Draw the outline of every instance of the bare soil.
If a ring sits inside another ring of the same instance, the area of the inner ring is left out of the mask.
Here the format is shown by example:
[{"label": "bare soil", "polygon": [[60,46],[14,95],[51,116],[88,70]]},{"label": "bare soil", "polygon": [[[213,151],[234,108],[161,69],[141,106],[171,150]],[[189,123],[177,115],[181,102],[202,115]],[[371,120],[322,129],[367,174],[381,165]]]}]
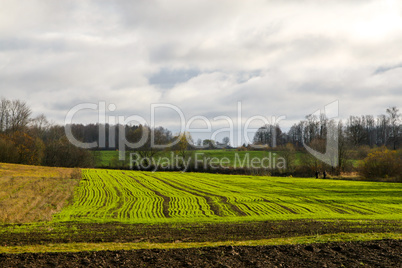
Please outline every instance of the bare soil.
[{"label": "bare soil", "polygon": [[[328,221],[297,220],[293,221],[274,221],[254,222],[232,223],[198,224],[161,224],[155,225],[139,224],[105,223],[101,224],[89,223],[71,223],[55,224],[36,228],[29,232],[0,232],[0,246],[8,246],[48,244],[79,242],[97,243],[106,242],[144,242],[157,243],[180,242],[196,242],[237,241],[256,240],[265,239],[339,233],[365,233],[376,232],[380,233],[395,232],[402,232],[402,225],[400,221]],[[2,226],[7,228],[7,224]],[[14,225],[8,225],[13,228]]]},{"label": "bare soil", "polygon": [[[272,246],[238,246],[234,247],[230,246],[184,249],[162,249],[119,251],[109,251],[66,253],[44,253],[0,254],[0,267],[343,267],[402,267],[402,240],[381,240],[366,242],[341,242],[321,244]],[[309,221],[280,221],[202,224],[184,224],[136,225],[117,223],[96,224],[92,223],[68,223],[49,225],[30,232],[0,232],[0,246],[49,244],[83,242],[101,243],[106,242],[147,242],[156,243],[173,242],[238,241],[337,233],[402,232],[402,226],[400,221]]]},{"label": "bare soil", "polygon": [[0,267],[7,267],[402,267],[402,240],[380,240],[378,241],[317,244],[303,245],[269,246],[257,246],[253,247],[245,246],[234,247],[230,246],[220,247],[163,250],[159,249],[147,250],[115,251],[82,252],[76,253],[36,253],[14,254],[0,254]]}]

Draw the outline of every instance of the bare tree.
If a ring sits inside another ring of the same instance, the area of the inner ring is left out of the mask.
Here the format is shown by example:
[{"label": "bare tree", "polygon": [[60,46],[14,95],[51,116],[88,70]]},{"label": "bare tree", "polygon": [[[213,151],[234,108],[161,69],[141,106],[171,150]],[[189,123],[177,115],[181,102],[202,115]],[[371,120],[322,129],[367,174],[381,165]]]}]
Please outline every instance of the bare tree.
[{"label": "bare tree", "polygon": [[30,132],[34,135],[43,139],[45,132],[50,128],[50,124],[44,114],[40,114],[40,115],[31,120],[30,125]]},{"label": "bare tree", "polygon": [[255,134],[253,140],[253,144],[256,145],[264,145],[271,146],[272,148],[282,144],[277,144],[277,139],[282,133],[282,132],[278,124],[276,125],[272,125],[268,124],[261,127],[259,128]]},{"label": "bare tree", "polygon": [[18,100],[14,100],[9,102],[9,129],[11,133],[24,130],[25,127],[27,127],[30,121],[30,116],[32,112],[25,102]]},{"label": "bare tree", "polygon": [[9,112],[10,101],[4,98],[2,98],[0,102],[0,132],[3,132],[7,130],[9,126],[9,121],[10,117]]},{"label": "bare tree", "polygon": [[399,109],[398,109],[394,106],[395,107],[391,107],[386,110],[387,113],[389,118],[390,128],[391,126],[390,137],[391,139],[393,144],[393,148],[395,151],[397,146],[399,135],[399,130],[400,126],[399,124],[400,118]]},{"label": "bare tree", "polygon": [[352,116],[350,116],[347,122],[347,126],[346,130],[351,144],[356,147],[360,145],[366,144],[367,138],[366,128],[365,123],[364,117]]},{"label": "bare tree", "polygon": [[379,115],[377,118],[377,135],[376,133],[377,140],[376,145],[380,146],[382,145],[386,145],[388,140],[389,134],[389,127],[388,129],[389,122],[388,118],[384,115]]},{"label": "bare tree", "polygon": [[349,161],[349,156],[348,145],[346,137],[343,126],[342,121],[339,121],[338,124],[338,164],[339,164],[336,170],[335,170],[338,175],[343,171],[345,171],[346,166],[348,159]]},{"label": "bare tree", "polygon": [[294,145],[290,143],[288,143],[283,147],[281,155],[285,160],[286,166],[286,170],[289,172],[293,172],[295,167],[295,155],[296,151]]}]

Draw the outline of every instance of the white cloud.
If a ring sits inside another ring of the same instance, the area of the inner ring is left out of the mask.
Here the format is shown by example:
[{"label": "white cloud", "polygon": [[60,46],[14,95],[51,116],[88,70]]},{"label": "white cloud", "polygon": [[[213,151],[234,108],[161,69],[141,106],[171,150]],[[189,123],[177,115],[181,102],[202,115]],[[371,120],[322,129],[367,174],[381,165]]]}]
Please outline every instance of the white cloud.
[{"label": "white cloud", "polygon": [[[37,113],[46,113],[49,118],[62,122],[68,108],[82,102],[97,102],[101,100],[116,104],[118,111],[126,115],[137,114],[149,115],[150,104],[167,102],[178,106],[188,115],[199,114],[211,117],[221,115],[236,116],[237,101],[243,101],[244,117],[259,114],[268,116],[285,114],[290,120],[300,120],[307,114],[335,100],[339,100],[342,116],[353,114],[383,114],[387,106],[402,104],[402,94],[400,78],[402,59],[402,4],[397,1],[327,1],[320,3],[313,1],[191,1],[116,1],[112,2],[90,1],[4,1],[0,2],[0,96],[26,100]],[[163,122],[173,126],[176,119],[166,115]],[[76,120],[88,121],[83,117]]]}]

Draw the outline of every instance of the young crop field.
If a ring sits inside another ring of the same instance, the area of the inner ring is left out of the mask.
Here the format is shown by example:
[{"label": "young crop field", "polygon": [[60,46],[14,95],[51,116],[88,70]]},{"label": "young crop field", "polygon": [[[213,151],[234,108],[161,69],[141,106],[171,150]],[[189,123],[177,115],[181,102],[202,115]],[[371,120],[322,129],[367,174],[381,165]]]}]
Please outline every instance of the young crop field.
[{"label": "young crop field", "polygon": [[55,222],[110,222],[141,223],[228,222],[274,220],[313,219],[320,220],[330,219],[375,220],[402,220],[402,185],[397,183],[365,182],[295,178],[289,177],[284,178],[256,176],[222,175],[199,173],[161,172],[149,172],[87,169],[83,171],[83,177],[75,192],[74,202],[53,217]]}]

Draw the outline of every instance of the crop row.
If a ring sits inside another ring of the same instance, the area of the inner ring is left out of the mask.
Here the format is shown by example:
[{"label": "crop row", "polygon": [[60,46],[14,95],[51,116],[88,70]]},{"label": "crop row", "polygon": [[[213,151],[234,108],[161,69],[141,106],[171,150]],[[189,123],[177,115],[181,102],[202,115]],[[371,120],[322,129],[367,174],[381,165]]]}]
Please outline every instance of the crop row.
[{"label": "crop row", "polygon": [[115,221],[133,222],[192,221],[239,220],[246,219],[256,220],[309,218],[314,219],[336,219],[340,218],[355,219],[402,219],[402,188],[399,184],[372,182],[362,182],[270,177],[250,176],[220,175],[200,173],[161,172],[157,173],[133,171],[105,170],[83,170],[83,178],[75,193],[74,203],[66,208],[53,218],[59,221]]}]

